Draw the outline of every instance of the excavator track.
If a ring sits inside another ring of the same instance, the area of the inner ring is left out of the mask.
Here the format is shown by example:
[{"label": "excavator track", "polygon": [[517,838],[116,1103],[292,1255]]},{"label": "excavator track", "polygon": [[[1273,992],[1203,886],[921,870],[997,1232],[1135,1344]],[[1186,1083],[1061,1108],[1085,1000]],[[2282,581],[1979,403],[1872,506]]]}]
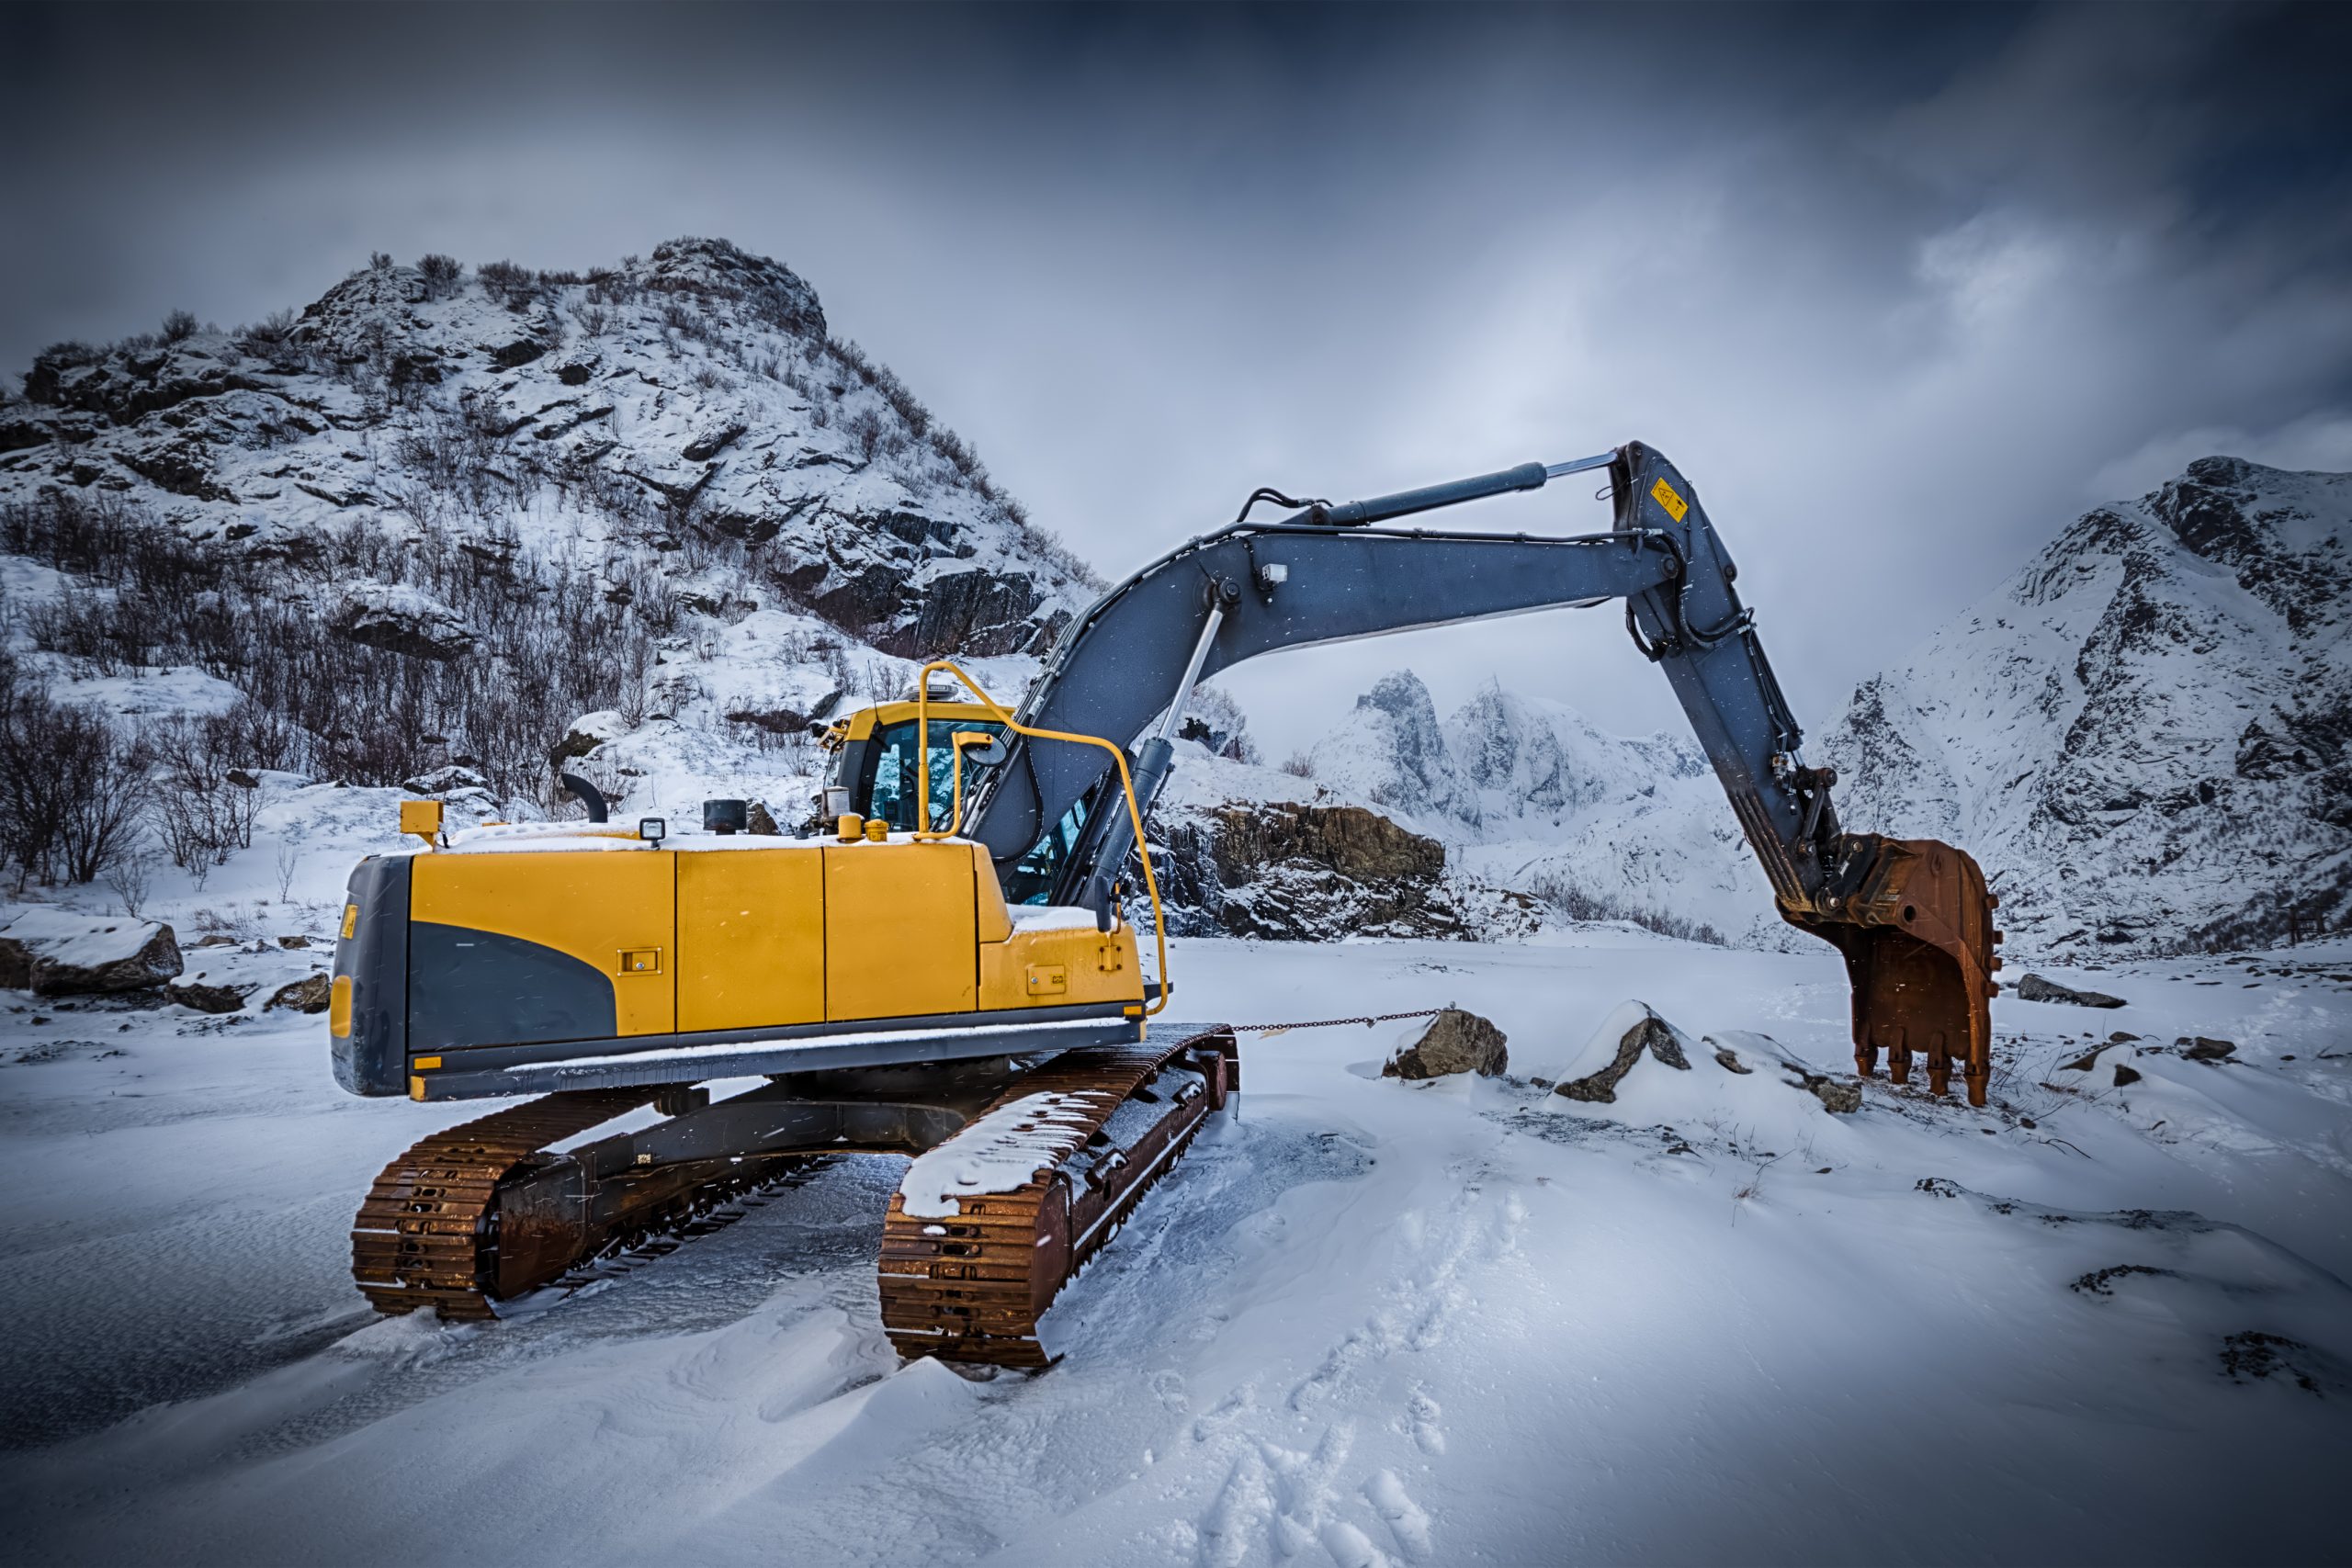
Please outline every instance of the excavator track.
[{"label": "excavator track", "polygon": [[432,1307],[446,1320],[492,1319],[498,1288],[494,1206],[500,1184],[541,1149],[650,1102],[657,1090],[649,1088],[597,1090],[551,1095],[468,1122],[422,1140],[390,1163],[375,1180],[357,1214],[352,1233],[354,1278],[378,1312],[396,1315]]},{"label": "excavator track", "polygon": [[1038,1146],[1037,1163],[1026,1180],[1008,1190],[958,1195],[952,1214],[910,1213],[908,1186],[893,1195],[884,1232],[878,1274],[883,1326],[900,1355],[1035,1368],[1054,1359],[1038,1335],[1038,1320],[1056,1296],[1109,1239],[1144,1194],[1175,1162],[1205,1121],[1238,1087],[1238,1055],[1232,1032],[1217,1028],[1161,1042],[1069,1051],[1010,1085],[970,1125],[924,1157],[955,1159],[966,1146],[1005,1143]]}]

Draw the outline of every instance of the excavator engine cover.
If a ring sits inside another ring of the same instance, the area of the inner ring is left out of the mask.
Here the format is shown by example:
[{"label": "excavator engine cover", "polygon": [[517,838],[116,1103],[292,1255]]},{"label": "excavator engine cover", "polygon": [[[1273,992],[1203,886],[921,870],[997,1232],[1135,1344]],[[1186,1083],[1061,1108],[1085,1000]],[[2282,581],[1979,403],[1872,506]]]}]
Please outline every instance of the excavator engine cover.
[{"label": "excavator engine cover", "polygon": [[1873,1076],[1881,1049],[1887,1051],[1892,1081],[1907,1084],[1915,1052],[1925,1055],[1932,1092],[1948,1093],[1952,1062],[1962,1063],[1970,1105],[1984,1105],[1990,1072],[1990,998],[1999,992],[1992,975],[2000,967],[1991,914],[1997,905],[1976,862],[1963,851],[1937,840],[1852,835],[1844,840],[1842,862],[1849,873],[1816,909],[1780,908],[1784,919],[1839,948],[1851,983],[1852,1031],[1859,1073]]}]

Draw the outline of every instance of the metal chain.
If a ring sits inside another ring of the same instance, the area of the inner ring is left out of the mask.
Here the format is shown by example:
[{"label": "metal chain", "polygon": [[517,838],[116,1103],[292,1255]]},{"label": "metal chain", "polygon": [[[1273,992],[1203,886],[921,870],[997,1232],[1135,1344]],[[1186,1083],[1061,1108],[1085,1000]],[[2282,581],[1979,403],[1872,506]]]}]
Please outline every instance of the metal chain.
[{"label": "metal chain", "polygon": [[1306,1029],[1360,1023],[1371,1028],[1380,1022],[1431,1017],[1449,1010],[1444,1007],[1375,1015],[1285,1022],[1226,1026],[1236,1032],[1284,1032],[1296,1029]]}]

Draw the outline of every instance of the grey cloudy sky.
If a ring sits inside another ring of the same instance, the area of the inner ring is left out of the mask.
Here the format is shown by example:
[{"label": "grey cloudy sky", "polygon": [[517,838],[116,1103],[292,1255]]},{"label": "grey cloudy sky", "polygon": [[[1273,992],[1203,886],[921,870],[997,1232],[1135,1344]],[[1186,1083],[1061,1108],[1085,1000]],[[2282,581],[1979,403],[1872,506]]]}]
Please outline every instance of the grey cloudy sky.
[{"label": "grey cloudy sky", "polygon": [[[0,111],[13,152],[0,248],[0,364],[18,372],[46,342],[141,331],[178,306],[227,325],[310,300],[374,250],[582,268],[682,233],[716,233],[788,262],[819,289],[834,326],[892,365],[1045,521],[1111,575],[1222,521],[1261,482],[1342,498],[1646,438],[1702,487],[1800,715],[1820,728],[1853,684],[1980,595],[2093,501],[2139,492],[2210,450],[2295,466],[2352,466],[2352,7],[2226,6],[1096,9],[37,6],[0,11]],[[1564,695],[1620,729],[1670,723],[1671,704],[1611,615],[1589,611],[1288,656],[1227,677],[1280,756],[1391,666],[1411,663],[1448,707],[1489,676]],[[1585,489],[1558,487],[1461,515],[1465,524],[1583,530],[1606,525]]]}]

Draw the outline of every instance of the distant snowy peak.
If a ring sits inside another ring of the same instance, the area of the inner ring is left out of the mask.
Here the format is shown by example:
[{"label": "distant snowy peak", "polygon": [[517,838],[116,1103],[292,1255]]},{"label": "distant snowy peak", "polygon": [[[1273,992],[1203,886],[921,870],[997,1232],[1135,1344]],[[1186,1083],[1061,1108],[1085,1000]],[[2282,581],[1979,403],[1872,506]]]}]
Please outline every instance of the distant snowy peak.
[{"label": "distant snowy peak", "polygon": [[2287,472],[2211,457],[2140,501],[2092,510],[1980,604],[1939,631],[1907,662],[1863,684],[1823,745],[1847,781],[1840,798],[1849,825],[1961,842],[1983,860],[2005,899],[2004,921],[2030,951],[2142,950],[2256,940],[2345,917],[2352,899],[2352,476]]},{"label": "distant snowy peak", "polygon": [[829,331],[816,291],[787,267],[717,240],[687,239],[588,274],[540,272],[496,262],[468,270],[441,256],[401,266],[380,257],[302,310],[230,334],[176,317],[162,332],[103,348],[65,343],[42,353],[24,379],[25,398],[0,409],[0,502],[27,501],[45,491],[132,501],[190,534],[260,550],[301,550],[321,532],[359,524],[436,532],[463,548],[533,552],[596,570],[616,551],[690,549],[693,534],[730,537],[756,549],[757,576],[776,594],[887,652],[995,654],[1038,649],[1089,589],[1091,576],[995,488],[974,455],[889,373]]}]

